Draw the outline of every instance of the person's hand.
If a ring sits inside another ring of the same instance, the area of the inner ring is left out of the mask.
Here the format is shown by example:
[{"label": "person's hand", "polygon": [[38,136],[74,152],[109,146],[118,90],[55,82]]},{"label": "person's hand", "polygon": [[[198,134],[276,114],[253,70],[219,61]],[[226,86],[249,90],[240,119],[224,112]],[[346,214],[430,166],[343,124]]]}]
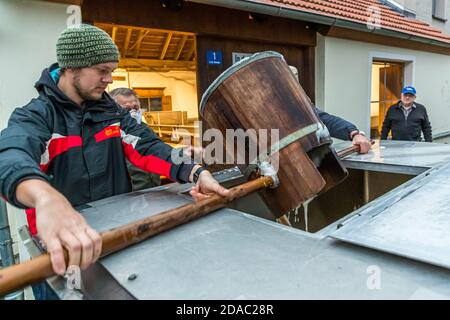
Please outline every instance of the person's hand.
[{"label": "person's hand", "polygon": [[360,154],[364,154],[368,153],[371,148],[371,143],[369,139],[365,136],[361,134],[356,134],[353,138],[352,143],[353,141],[353,145],[358,145],[360,148],[359,152]]},{"label": "person's hand", "polygon": [[201,172],[198,179],[196,186],[191,189],[190,194],[196,202],[207,198],[214,194],[217,194],[224,197],[228,195],[230,191],[222,186],[217,182],[209,171],[205,170],[206,171]]},{"label": "person's hand", "polygon": [[96,231],[89,227],[83,217],[77,212],[74,209],[65,197],[48,183],[40,179],[30,178],[19,183],[16,188],[16,198],[18,202],[27,207],[36,209],[36,223],[38,234],[46,247],[51,258],[52,268],[56,274],[63,275],[67,268],[64,256],[63,247],[68,251],[69,266],[75,265],[84,269],[97,260],[101,254],[102,246],[102,239]]},{"label": "person's hand", "polygon": [[[85,220],[71,205],[65,197],[59,194],[52,194],[42,197],[36,201],[36,208],[37,228],[39,237],[44,243],[50,255],[53,269],[56,274],[63,275],[69,266],[78,266],[83,270],[99,259],[102,248],[102,240],[100,235],[87,224]],[[63,247],[69,252],[69,265],[66,264],[63,253]]]}]

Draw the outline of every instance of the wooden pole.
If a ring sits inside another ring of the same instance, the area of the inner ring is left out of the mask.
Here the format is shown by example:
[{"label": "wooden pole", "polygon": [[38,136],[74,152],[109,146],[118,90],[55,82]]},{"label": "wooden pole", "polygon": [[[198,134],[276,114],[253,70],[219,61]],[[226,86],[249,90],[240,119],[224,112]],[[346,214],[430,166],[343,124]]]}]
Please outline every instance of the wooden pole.
[{"label": "wooden pole", "polygon": [[[343,158],[353,153],[359,152],[360,150],[360,146],[358,145],[353,145],[353,146],[346,148],[337,152],[337,154],[339,158]],[[371,145],[374,145],[375,143],[375,141],[373,140],[371,140]]]},{"label": "wooden pole", "polygon": [[353,146],[346,148],[342,150],[337,153],[339,157],[339,158],[343,158],[353,153],[359,152],[360,148],[360,146],[358,145],[353,145]]},{"label": "wooden pole", "polygon": [[[271,177],[264,176],[230,189],[230,194],[226,197],[222,197],[218,195],[213,195],[204,200],[160,213],[103,233],[101,235],[103,243],[102,248],[102,257],[120,250],[131,245],[190,221],[206,215],[216,210],[224,207],[229,203],[256,191],[270,187],[274,184]],[[29,261],[0,270],[0,297],[32,284],[43,280],[54,275],[51,264],[50,255],[46,253]],[[68,254],[65,252],[66,263],[68,263]]]},{"label": "wooden pole", "polygon": [[[256,191],[270,187],[274,184],[271,177],[264,176],[230,189],[230,194],[226,197],[222,197],[218,195],[213,195],[206,199],[199,202],[186,205],[154,215],[109,231],[102,233],[102,257],[115,252],[180,225],[206,215],[216,210],[224,207],[229,203]],[[55,275],[51,265],[50,255],[46,253],[26,262],[8,267],[0,270],[0,297]],[[345,157],[352,153],[359,151],[359,146],[353,146],[338,152],[339,157]],[[64,251],[66,262],[68,264],[68,252]]]}]

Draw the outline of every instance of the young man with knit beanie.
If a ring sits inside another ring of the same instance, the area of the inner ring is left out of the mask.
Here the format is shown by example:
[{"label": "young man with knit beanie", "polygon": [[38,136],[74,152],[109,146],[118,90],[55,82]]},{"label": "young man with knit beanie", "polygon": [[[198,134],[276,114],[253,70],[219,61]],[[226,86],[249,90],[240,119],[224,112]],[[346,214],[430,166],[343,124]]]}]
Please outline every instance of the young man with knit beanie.
[{"label": "young man with knit beanie", "polygon": [[69,264],[85,269],[99,258],[102,246],[101,238],[74,208],[92,201],[132,191],[125,162],[125,158],[138,167],[146,171],[166,176],[181,183],[197,182],[190,193],[196,201],[202,199],[214,192],[224,196],[229,192],[219,185],[209,172],[199,165],[184,162],[180,164],[171,158],[172,148],[160,140],[148,127],[137,124],[126,110],[117,105],[105,91],[112,80],[112,72],[118,66],[119,52],[109,35],[100,29],[88,24],[69,28],[62,32],[56,44],[57,63],[44,70],[35,87],[40,95],[25,106],[14,111],[9,120],[8,126],[0,136],[0,195],[15,206],[26,209],[30,231],[40,237],[50,254],[53,268],[57,274],[63,275],[68,267],[64,261],[63,248],[69,252]]}]

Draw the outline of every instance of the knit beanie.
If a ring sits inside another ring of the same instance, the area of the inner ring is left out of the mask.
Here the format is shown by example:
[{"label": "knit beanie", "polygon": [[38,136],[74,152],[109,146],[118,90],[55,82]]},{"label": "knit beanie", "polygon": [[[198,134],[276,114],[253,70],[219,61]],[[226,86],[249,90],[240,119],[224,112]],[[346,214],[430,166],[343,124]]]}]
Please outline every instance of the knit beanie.
[{"label": "knit beanie", "polygon": [[85,24],[74,26],[68,28],[62,32],[57,42],[56,47],[57,60],[60,67],[70,67],[77,68],[90,67],[97,64],[111,62],[118,62],[120,55],[119,51],[109,35],[104,31],[94,26]]}]

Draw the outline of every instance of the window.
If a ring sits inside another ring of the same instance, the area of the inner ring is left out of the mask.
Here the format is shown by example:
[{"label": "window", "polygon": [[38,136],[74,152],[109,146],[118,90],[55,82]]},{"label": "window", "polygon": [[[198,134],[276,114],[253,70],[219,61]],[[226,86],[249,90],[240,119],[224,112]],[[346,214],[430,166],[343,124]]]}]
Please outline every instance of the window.
[{"label": "window", "polygon": [[136,87],[132,87],[137,94],[139,98],[140,104],[143,111],[171,111],[172,109],[171,97],[164,94],[165,88],[152,88]]},{"label": "window", "polygon": [[162,111],[163,109],[162,101],[162,97],[153,97],[151,98],[139,98],[140,103],[141,107],[144,111]]},{"label": "window", "polygon": [[432,3],[433,7],[432,10],[433,14],[433,18],[444,21],[446,22],[447,20],[447,11],[446,13],[447,1],[449,0],[433,0]]}]

